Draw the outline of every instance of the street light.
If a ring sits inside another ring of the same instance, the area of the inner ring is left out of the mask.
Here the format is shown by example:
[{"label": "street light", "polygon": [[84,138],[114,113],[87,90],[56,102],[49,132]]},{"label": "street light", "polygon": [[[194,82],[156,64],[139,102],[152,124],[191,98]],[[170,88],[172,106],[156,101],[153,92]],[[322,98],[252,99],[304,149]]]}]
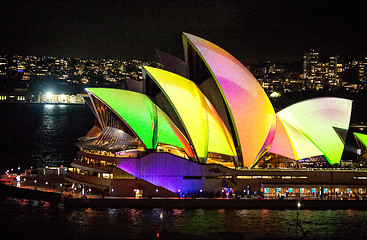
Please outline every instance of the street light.
[{"label": "street light", "polygon": [[20,187],[21,176],[19,175],[17,175],[16,178],[17,183],[17,187]]}]

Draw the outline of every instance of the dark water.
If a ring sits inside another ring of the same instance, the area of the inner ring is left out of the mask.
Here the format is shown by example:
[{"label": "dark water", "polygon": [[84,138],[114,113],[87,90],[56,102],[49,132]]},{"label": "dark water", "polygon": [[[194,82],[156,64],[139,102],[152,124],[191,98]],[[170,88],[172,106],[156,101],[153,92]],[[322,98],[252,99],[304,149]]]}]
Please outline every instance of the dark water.
[{"label": "dark water", "polygon": [[55,205],[44,202],[29,200],[21,200],[10,198],[4,198],[0,206],[2,233],[2,239],[123,239],[157,239],[157,232],[159,232],[159,239],[200,239],[204,240],[209,239],[309,239],[365,239],[367,232],[367,211],[342,210],[310,211],[299,211],[299,216],[304,233],[296,226],[297,210],[200,210],[171,209],[173,210],[149,209],[72,209],[64,208],[61,204]]},{"label": "dark water", "polygon": [[[314,211],[299,211],[299,217],[304,233],[296,226],[297,211],[293,210],[196,210],[174,209],[170,210],[154,209],[69,209],[60,204],[52,204],[40,201],[16,199],[2,196],[0,200],[0,233],[1,239],[157,239],[157,231],[160,239],[188,239],[192,240],[201,239],[296,239],[365,239],[367,235],[367,211],[342,210]],[[31,104],[0,104],[0,171],[20,166],[21,168],[68,165],[75,156],[77,149],[74,144],[78,137],[84,136],[93,125],[93,115],[86,106],[59,106]]]},{"label": "dark water", "polygon": [[90,130],[93,125],[93,115],[87,106],[83,105],[57,105],[6,103],[0,104],[0,168],[1,172],[8,169],[20,167],[23,168],[53,166],[68,165],[76,155],[77,150],[75,143],[79,137],[83,136]]}]

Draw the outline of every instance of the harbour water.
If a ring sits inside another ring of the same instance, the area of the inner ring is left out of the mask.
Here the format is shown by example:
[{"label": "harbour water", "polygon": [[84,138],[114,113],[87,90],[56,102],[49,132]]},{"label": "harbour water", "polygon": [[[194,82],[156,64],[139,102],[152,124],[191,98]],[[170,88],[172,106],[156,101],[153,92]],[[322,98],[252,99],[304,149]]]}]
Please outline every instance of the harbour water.
[{"label": "harbour water", "polygon": [[[107,208],[68,208],[61,204],[56,204],[33,200],[26,200],[1,196],[0,201],[0,219],[2,239],[133,239],[274,239],[364,239],[367,234],[367,211],[347,210],[328,210],[322,211],[299,210],[299,226],[297,226],[297,210],[228,210],[220,209],[214,210],[192,209],[131,209],[123,208],[119,209]],[[69,165],[77,150],[74,144],[78,138],[86,134],[93,125],[93,117],[87,106],[79,105],[6,104],[0,104],[0,133],[0,170],[4,171],[11,168],[21,168]]]},{"label": "harbour water", "polygon": [[300,227],[297,227],[297,210],[228,210],[220,209],[216,210],[154,209],[114,209],[110,208],[100,209],[85,208],[79,209],[72,209],[66,208],[61,204],[51,204],[46,202],[31,200],[23,200],[6,197],[1,200],[0,205],[2,232],[3,239],[47,239],[51,238],[56,239],[193,239],[299,239],[364,239],[367,233],[367,211],[343,210],[308,211],[309,210],[299,211]]},{"label": "harbour water", "polygon": [[8,169],[20,167],[23,169],[33,167],[57,166],[69,164],[76,155],[77,149],[75,143],[79,137],[83,136],[93,127],[93,115],[86,105],[62,105],[40,104],[2,103],[0,106],[0,111],[1,115],[0,120],[0,169],[2,173]]}]

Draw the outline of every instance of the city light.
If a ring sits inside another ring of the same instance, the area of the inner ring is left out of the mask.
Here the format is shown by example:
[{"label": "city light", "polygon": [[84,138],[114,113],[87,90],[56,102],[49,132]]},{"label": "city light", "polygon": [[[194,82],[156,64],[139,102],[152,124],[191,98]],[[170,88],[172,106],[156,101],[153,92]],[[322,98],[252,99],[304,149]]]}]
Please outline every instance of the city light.
[{"label": "city light", "polygon": [[46,98],[50,99],[53,98],[53,93],[51,92],[47,92],[46,94]]},{"label": "city light", "polygon": [[281,94],[277,92],[272,92],[270,95],[271,98],[276,98],[281,96]]}]

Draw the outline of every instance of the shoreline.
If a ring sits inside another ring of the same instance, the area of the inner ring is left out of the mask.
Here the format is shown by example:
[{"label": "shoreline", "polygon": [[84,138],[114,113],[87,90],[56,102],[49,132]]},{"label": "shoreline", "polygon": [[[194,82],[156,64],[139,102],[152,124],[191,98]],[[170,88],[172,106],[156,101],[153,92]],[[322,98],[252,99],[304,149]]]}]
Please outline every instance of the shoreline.
[{"label": "shoreline", "polygon": [[65,103],[53,102],[55,103],[49,102],[51,103],[45,102],[32,102],[16,101],[12,102],[8,101],[3,101],[1,102],[0,103],[3,104],[32,104],[49,105],[85,105],[85,103]]},{"label": "shoreline", "polygon": [[340,209],[367,210],[367,200],[330,200],[308,199],[230,199],[208,198],[187,199],[179,198],[161,198],[105,197],[92,197],[87,198],[75,197],[69,197],[67,193],[55,191],[47,191],[31,188],[22,188],[1,183],[0,188],[1,194],[12,197],[30,199],[63,204],[67,207],[76,208],[129,208],[150,209],[154,208],[171,209],[177,208],[180,209],[258,209],[281,210],[329,210]]}]

